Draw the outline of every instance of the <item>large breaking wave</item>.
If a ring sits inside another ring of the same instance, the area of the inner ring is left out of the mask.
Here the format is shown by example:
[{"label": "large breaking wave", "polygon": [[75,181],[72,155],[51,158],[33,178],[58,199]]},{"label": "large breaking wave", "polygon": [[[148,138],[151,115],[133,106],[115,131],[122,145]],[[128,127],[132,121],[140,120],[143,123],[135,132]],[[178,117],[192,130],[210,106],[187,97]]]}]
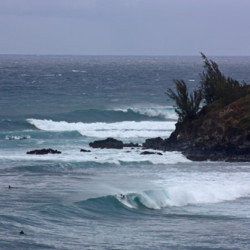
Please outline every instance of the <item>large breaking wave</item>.
[{"label": "large breaking wave", "polygon": [[[180,207],[190,205],[208,204],[213,203],[218,203],[237,199],[243,197],[248,197],[250,190],[250,186],[241,184],[229,185],[223,185],[218,183],[216,184],[211,184],[210,186],[194,185],[174,186],[170,187],[160,190],[149,190],[140,192],[132,193],[126,193],[122,198],[120,194],[91,199],[91,203],[101,203],[106,206],[109,205],[107,203],[114,203],[118,204],[120,203],[129,208],[136,209],[144,208],[153,209],[161,209],[167,207]],[[87,202],[88,204],[88,200],[83,203]]]}]

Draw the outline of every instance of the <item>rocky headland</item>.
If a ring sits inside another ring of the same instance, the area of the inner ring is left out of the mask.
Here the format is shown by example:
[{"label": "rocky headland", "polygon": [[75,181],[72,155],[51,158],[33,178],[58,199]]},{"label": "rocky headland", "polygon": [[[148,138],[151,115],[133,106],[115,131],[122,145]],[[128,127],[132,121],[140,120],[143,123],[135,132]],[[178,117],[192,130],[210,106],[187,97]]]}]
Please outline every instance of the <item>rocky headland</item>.
[{"label": "rocky headland", "polygon": [[188,93],[188,88],[186,84],[183,80],[174,80],[175,84],[176,90],[168,89],[166,93],[175,103],[175,110],[178,115],[178,121],[174,131],[168,139],[156,138],[146,140],[142,147],[148,148],[159,149],[166,151],[176,150],[182,152],[188,159],[200,161],[203,160],[226,161],[250,161],[250,86],[243,82],[241,83],[236,80],[226,76],[220,71],[218,65],[213,61],[208,59],[205,55],[201,53],[204,64],[203,66],[204,70],[200,75],[200,82],[197,89],[194,89],[192,93]]},{"label": "rocky headland", "polygon": [[144,148],[148,148],[166,151],[180,151],[189,159],[195,161],[209,160],[216,161],[227,161],[231,162],[238,161],[246,161],[250,162],[250,93],[248,95],[232,103],[221,108],[215,103],[203,107],[196,119],[192,119],[181,122],[177,122],[176,128],[168,139],[157,138],[147,139],[143,145]]}]

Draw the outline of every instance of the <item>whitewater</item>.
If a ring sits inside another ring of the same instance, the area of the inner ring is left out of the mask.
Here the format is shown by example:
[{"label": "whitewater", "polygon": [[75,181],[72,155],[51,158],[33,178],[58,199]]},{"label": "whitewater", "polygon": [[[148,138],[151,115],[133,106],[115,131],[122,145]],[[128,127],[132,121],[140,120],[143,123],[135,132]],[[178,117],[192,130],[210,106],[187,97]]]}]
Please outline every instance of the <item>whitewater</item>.
[{"label": "whitewater", "polygon": [[[167,57],[49,56],[16,56],[0,55],[0,229],[0,249],[250,249],[250,163],[209,162],[192,162],[178,151],[170,152],[162,152],[155,150],[146,150],[156,154],[143,155],[144,148],[126,147],[122,149],[94,149],[89,146],[90,142],[111,137],[127,143],[137,143],[141,145],[146,139],[156,137],[168,138],[174,129],[177,119],[174,104],[165,94],[167,88],[173,88],[173,79],[184,79],[191,91],[198,83],[202,65],[200,57]],[[250,57],[217,57],[213,58],[221,67],[222,71],[236,79],[250,82]],[[51,148],[61,151],[61,154],[29,155],[28,150]]]}]

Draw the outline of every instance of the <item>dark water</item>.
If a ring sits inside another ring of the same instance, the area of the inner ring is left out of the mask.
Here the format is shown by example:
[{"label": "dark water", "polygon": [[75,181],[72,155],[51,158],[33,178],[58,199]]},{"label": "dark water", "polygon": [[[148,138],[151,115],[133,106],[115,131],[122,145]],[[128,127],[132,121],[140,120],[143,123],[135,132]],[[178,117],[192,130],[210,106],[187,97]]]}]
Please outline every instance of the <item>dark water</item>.
[{"label": "dark water", "polygon": [[[93,140],[114,137],[123,141],[141,143],[147,138],[160,136],[166,138],[173,131],[176,120],[172,101],[165,96],[166,89],[173,86],[173,79],[184,79],[191,90],[198,85],[202,62],[199,57],[81,57],[59,56],[2,56],[0,58],[0,243],[0,249],[250,249],[250,216],[249,212],[250,198],[250,163],[191,162],[178,152],[166,152],[161,155],[141,155],[141,149],[92,149],[87,145]],[[214,58],[224,73],[238,80],[250,82],[250,57],[220,57]],[[27,150],[53,148],[62,151],[61,155],[26,155]],[[80,152],[81,148],[92,150],[87,153]],[[125,195],[125,199],[121,199],[120,193]],[[24,235],[18,234],[23,229]],[[9,184],[15,188],[8,189]]]}]

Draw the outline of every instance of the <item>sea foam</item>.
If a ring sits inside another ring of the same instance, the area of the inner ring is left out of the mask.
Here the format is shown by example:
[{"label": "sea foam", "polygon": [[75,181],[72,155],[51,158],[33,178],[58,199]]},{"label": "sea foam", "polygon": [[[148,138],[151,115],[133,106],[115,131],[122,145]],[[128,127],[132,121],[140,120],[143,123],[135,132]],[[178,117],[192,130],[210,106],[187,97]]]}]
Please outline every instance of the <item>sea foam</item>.
[{"label": "sea foam", "polygon": [[142,150],[140,149],[129,150],[125,148],[123,149],[90,149],[91,152],[85,153],[80,152],[79,148],[70,148],[70,145],[64,145],[64,148],[56,148],[62,152],[62,153],[58,155],[51,154],[41,155],[29,155],[23,151],[19,151],[14,153],[11,151],[0,151],[1,157],[2,160],[25,161],[35,160],[36,161],[66,162],[82,162],[80,163],[92,162],[102,164],[113,164],[117,165],[133,163],[145,163],[157,165],[162,164],[162,165],[179,163],[190,162],[188,159],[179,152],[165,152],[161,155],[154,154],[144,155],[140,154]]}]

